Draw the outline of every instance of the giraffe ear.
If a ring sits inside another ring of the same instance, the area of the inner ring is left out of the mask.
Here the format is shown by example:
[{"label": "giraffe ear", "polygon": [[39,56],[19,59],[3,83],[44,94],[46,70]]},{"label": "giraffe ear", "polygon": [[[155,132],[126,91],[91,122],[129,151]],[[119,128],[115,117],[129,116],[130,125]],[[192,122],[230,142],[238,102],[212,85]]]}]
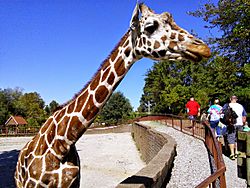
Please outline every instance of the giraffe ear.
[{"label": "giraffe ear", "polygon": [[134,9],[132,17],[130,21],[130,29],[132,33],[132,45],[135,46],[135,43],[136,39],[138,36],[140,32],[140,28],[139,19],[140,13],[139,4],[137,3]]},{"label": "giraffe ear", "polygon": [[139,5],[139,8],[143,16],[145,16],[151,13],[155,14],[153,13],[155,12],[144,4],[143,3]]},{"label": "giraffe ear", "polygon": [[140,13],[139,4],[137,3],[134,9],[131,20],[130,21],[130,27],[133,31],[139,24],[139,15]]}]

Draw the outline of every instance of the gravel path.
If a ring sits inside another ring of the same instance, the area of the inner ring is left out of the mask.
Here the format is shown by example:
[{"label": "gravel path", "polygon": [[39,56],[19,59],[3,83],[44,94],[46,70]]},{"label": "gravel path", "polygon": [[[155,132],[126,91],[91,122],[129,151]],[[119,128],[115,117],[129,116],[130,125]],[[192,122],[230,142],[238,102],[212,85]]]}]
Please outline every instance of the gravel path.
[{"label": "gravel path", "polygon": [[[158,131],[163,132],[171,136],[176,140],[177,144],[177,155],[174,161],[174,166],[172,171],[172,175],[170,180],[166,187],[169,188],[185,188],[194,187],[197,185],[210,175],[210,166],[208,160],[208,156],[207,151],[203,142],[188,135],[184,134],[179,131],[156,122],[143,122],[145,123]],[[227,157],[223,155],[224,161],[226,165],[226,182],[228,188],[246,188],[247,185],[245,180],[237,177],[237,160],[233,161]]]}]

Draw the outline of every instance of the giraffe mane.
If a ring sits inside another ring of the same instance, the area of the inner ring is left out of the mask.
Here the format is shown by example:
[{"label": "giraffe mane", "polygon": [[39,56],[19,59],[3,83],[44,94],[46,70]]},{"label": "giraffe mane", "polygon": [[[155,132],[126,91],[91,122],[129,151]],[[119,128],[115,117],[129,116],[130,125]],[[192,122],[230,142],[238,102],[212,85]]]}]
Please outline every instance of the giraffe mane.
[{"label": "giraffe mane", "polygon": [[109,62],[108,61],[114,54],[118,47],[119,46],[124,42],[124,38],[125,40],[129,35],[130,30],[128,30],[118,43],[116,45],[114,48],[108,56],[101,64],[97,71],[91,79],[91,80],[87,82],[83,88],[73,96],[73,98],[62,104],[57,107],[53,112],[54,113],[59,110],[60,110],[71,103],[72,102],[86,89],[93,79],[94,78],[97,76],[98,72],[100,72],[105,63]]}]

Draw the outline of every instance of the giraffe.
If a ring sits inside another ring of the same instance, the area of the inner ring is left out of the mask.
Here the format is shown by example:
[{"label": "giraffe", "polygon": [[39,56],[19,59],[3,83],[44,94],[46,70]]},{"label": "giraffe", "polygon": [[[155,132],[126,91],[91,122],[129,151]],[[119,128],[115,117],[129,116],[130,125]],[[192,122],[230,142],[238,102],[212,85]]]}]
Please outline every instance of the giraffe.
[{"label": "giraffe", "polygon": [[91,124],[100,110],[134,63],[144,57],[156,60],[190,60],[198,62],[203,58],[210,58],[210,49],[204,42],[196,38],[180,27],[175,23],[171,14],[167,12],[157,14],[143,3],[137,3],[133,12],[128,30],[106,60],[102,64],[97,72],[86,86],[72,99],[51,115],[41,127],[37,135],[32,138],[24,147],[20,152],[16,168],[15,177],[16,187],[80,187],[80,166],[79,157],[76,150],[75,144]]}]

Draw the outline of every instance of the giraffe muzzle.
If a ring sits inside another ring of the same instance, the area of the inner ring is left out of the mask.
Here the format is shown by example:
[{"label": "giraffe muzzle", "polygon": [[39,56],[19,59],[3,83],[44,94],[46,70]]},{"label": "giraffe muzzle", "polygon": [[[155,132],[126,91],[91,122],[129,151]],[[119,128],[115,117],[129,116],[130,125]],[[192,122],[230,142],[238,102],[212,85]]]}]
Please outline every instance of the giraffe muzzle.
[{"label": "giraffe muzzle", "polygon": [[211,56],[211,52],[209,47],[206,44],[202,43],[200,44],[188,44],[186,50],[185,55],[189,56],[188,57],[188,59],[190,59],[194,61],[198,62],[202,60],[202,58],[209,58]]}]

